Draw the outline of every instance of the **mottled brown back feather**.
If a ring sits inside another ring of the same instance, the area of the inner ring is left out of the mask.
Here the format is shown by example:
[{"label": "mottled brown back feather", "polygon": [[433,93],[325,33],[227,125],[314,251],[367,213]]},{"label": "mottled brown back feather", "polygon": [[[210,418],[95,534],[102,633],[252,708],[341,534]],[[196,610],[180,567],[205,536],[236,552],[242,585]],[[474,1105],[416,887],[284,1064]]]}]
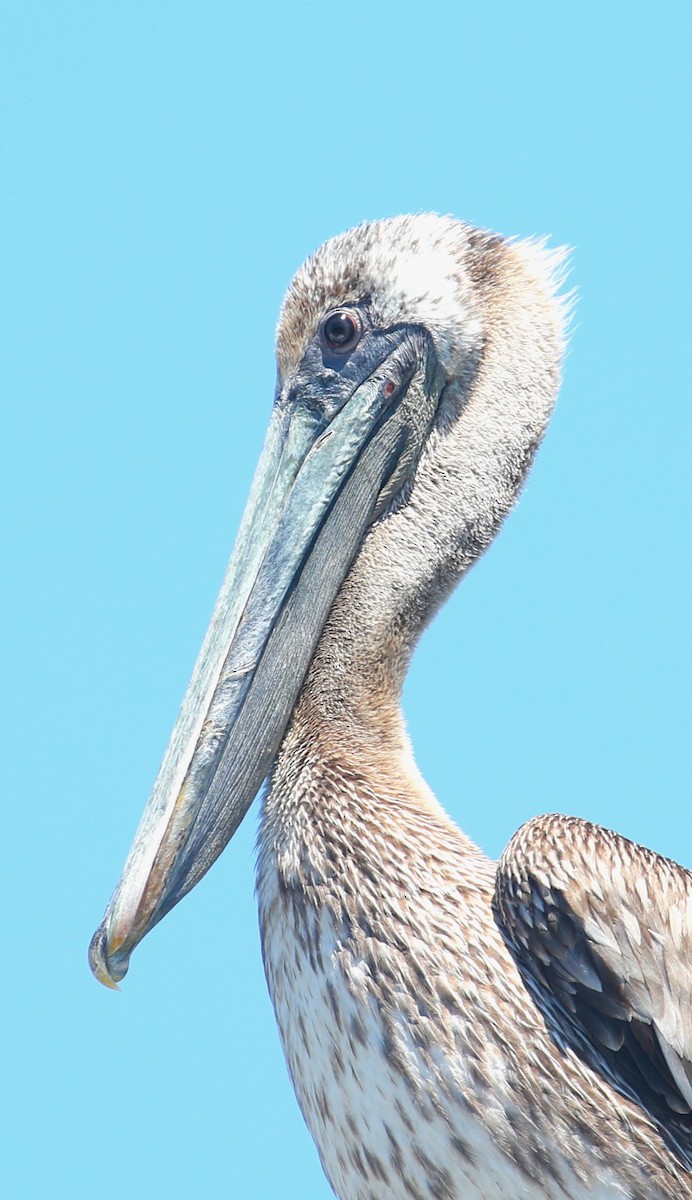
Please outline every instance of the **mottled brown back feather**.
[{"label": "mottled brown back feather", "polygon": [[494,905],[497,923],[528,987],[551,1028],[622,1093],[637,1100],[652,1117],[685,1165],[692,1169],[692,1041],[690,1024],[692,1004],[692,960],[688,954],[692,937],[692,877],[685,869],[613,832],[578,819],[553,815],[529,821],[513,838],[498,865]]}]

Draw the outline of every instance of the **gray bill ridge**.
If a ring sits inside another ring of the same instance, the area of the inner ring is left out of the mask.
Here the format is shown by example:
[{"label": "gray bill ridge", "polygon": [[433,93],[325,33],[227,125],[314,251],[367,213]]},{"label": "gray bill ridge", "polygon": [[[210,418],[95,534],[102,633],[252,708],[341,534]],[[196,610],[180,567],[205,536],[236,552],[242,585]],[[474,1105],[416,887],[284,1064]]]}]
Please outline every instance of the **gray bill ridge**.
[{"label": "gray bill ridge", "polygon": [[336,355],[325,353],[316,336],[305,359],[322,359],[317,379],[307,369],[288,395],[278,394],[238,538],[200,655],[159,773],[119,883],[90,946],[90,962],[96,977],[111,987],[125,976],[132,950],[152,927],[199,881],[225,847],[245,815],[274,758],[331,605],[368,529],[412,474],[436,410],[441,383],[430,339],[420,328],[403,326],[384,335],[364,329],[361,349],[343,368]]}]

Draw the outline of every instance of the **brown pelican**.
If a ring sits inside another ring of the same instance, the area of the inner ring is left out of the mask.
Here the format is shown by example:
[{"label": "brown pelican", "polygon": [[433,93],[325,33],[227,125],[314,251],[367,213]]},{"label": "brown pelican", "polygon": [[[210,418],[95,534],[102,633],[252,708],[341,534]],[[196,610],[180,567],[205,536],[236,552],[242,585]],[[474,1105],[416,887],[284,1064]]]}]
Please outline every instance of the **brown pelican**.
[{"label": "brown pelican", "polygon": [[331,1186],[340,1200],[566,1200],[659,1200],[692,1197],[692,887],[687,871],[605,829],[553,814],[520,828],[497,865],[451,823],[416,770],[398,703],[412,647],[436,608],[488,545],[517,496],[548,422],[559,384],[565,306],[557,297],[561,259],[534,243],[511,242],[444,217],[416,215],[364,225],[328,242],[298,271],[285,299],[277,332],[278,379],[272,419],[235,551],[176,727],[119,885],[91,945],[92,968],[105,984],[122,980],[136,943],[196,884],[228,842],[266,776],[258,856],[258,896],[266,975],[293,1085]]}]

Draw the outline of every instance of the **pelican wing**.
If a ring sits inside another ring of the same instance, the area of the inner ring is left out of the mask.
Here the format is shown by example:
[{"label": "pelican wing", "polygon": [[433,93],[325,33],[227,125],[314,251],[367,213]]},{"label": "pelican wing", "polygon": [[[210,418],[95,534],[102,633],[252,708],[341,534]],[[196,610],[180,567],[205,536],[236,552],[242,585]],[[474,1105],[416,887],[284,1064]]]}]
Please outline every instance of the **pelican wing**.
[{"label": "pelican wing", "polygon": [[516,833],[498,865],[494,905],[496,920],[525,981],[558,1041],[563,1041],[660,1122],[672,1123],[680,1140],[692,1149],[692,875],[682,867],[608,830],[575,818],[552,815],[534,819]]}]

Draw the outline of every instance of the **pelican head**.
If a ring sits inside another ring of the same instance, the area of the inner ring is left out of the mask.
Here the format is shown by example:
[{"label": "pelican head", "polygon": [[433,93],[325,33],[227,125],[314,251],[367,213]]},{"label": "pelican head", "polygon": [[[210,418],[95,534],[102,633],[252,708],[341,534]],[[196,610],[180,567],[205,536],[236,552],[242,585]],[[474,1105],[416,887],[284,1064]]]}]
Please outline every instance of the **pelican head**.
[{"label": "pelican head", "polygon": [[[119,884],[90,946],[91,967],[101,981],[112,986],[125,975],[133,947],[206,873],[242,820],[278,752],[325,627],[338,620],[344,652],[334,656],[333,679],[352,670],[354,654],[368,657],[373,689],[397,700],[415,638],[456,581],[487,546],[516,497],[546,427],[558,388],[563,335],[560,304],[554,303],[561,259],[533,243],[509,242],[448,218],[422,214],[365,224],[327,242],[299,269],[283,304],[277,336],[277,386],[269,428],[233,554],[188,691]],[[362,719],[363,696],[353,699],[352,722]]]}]

